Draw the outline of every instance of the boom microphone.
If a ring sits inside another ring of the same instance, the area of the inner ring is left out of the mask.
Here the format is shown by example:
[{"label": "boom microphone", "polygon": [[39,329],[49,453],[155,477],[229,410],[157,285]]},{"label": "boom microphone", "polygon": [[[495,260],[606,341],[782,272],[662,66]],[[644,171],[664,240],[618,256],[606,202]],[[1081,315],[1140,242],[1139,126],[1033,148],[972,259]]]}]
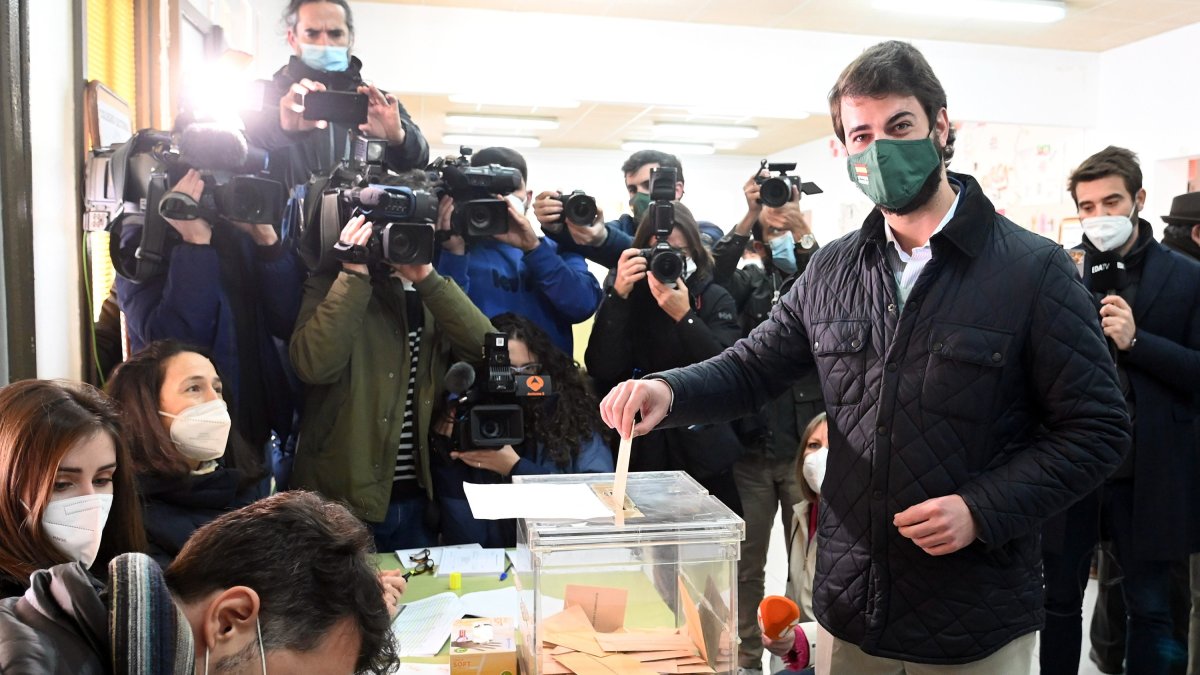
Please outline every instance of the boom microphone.
[{"label": "boom microphone", "polygon": [[241,172],[247,164],[250,152],[246,139],[242,133],[226,126],[210,123],[193,123],[183,130],[179,143],[180,160],[194,169],[216,171]]},{"label": "boom microphone", "polygon": [[453,364],[448,370],[444,378],[444,386],[449,393],[456,395],[460,395],[467,391],[473,385],[475,378],[475,371],[474,367],[467,363],[459,361]]}]

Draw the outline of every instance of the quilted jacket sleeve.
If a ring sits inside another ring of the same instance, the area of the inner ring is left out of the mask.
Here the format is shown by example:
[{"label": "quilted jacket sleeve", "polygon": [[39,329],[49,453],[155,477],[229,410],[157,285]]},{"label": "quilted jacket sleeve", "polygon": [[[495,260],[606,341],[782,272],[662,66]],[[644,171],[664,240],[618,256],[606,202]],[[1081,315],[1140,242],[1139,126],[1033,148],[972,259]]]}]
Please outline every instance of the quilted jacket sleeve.
[{"label": "quilted jacket sleeve", "polygon": [[670,385],[674,393],[674,403],[671,411],[660,427],[674,427],[733,420],[756,411],[781,394],[796,380],[811,371],[814,366],[802,309],[808,287],[803,276],[782,300],[774,306],[768,318],[754,329],[748,336],[716,356],[698,364],[655,374]]},{"label": "quilted jacket sleeve", "polygon": [[1060,511],[1098,486],[1119,464],[1130,443],[1130,424],[1114,365],[1110,358],[1090,296],[1077,279],[1065,252],[1055,251],[1048,259],[1032,313],[1027,351],[1023,360],[1031,394],[1042,413],[1042,429],[1027,446],[1007,448],[1010,459],[964,485],[959,492],[975,517],[981,540],[996,548],[1037,528],[1044,519]]}]

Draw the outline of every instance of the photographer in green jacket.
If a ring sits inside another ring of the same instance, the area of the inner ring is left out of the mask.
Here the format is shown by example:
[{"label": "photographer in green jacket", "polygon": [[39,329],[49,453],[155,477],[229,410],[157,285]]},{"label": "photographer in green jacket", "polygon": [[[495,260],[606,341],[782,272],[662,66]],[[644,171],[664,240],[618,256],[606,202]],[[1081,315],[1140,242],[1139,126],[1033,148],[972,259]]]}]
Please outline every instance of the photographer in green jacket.
[{"label": "photographer in green jacket", "polygon": [[[292,482],[293,487],[315,490],[332,499],[344,501],[360,518],[372,525],[378,551],[425,547],[436,543],[436,529],[427,510],[432,494],[429,466],[428,430],[434,402],[443,394],[443,377],[452,361],[481,361],[485,334],[494,328],[454,282],[438,275],[431,265],[379,265],[373,270],[362,264],[344,263],[340,272],[313,275],[305,284],[302,307],[289,346],[294,370],[308,386]],[[340,234],[341,243],[364,246],[372,235],[372,224],[360,216],[350,220]]]}]

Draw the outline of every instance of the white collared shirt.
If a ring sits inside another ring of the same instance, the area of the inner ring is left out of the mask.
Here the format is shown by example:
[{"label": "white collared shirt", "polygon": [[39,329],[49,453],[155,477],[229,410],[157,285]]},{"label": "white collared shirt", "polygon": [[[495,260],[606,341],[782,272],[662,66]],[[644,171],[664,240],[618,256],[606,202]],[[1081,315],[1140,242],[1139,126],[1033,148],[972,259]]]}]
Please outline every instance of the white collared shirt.
[{"label": "white collared shirt", "polygon": [[[890,225],[885,222],[885,237],[890,245],[885,248],[895,277],[897,288],[897,303],[901,311],[922,271],[933,255],[928,239],[922,246],[914,247],[911,254],[905,252],[899,244]],[[955,215],[961,194],[961,186],[956,192],[955,198],[951,206],[931,235],[930,239],[942,230]]]}]

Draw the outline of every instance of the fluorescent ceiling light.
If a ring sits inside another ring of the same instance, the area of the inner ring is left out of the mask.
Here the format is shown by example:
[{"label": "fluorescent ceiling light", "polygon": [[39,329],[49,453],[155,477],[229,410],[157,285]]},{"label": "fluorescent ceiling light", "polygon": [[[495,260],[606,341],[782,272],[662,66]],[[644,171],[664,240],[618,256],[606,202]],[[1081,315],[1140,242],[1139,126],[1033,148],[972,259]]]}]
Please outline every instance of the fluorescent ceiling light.
[{"label": "fluorescent ceiling light", "polygon": [[751,126],[657,122],[653,125],[653,132],[656,137],[663,137],[705,140],[728,139],[750,139],[759,137],[758,128]]},{"label": "fluorescent ceiling light", "polygon": [[924,15],[942,18],[976,19],[1005,22],[1053,23],[1062,20],[1066,14],[1066,6],[1062,0],[873,0],[872,6],[877,10],[892,12]]},{"label": "fluorescent ceiling light", "polygon": [[442,135],[442,143],[450,146],[465,145],[477,149],[485,147],[497,146],[513,148],[535,148],[540,146],[540,139],[533,137],[450,133]]},{"label": "fluorescent ceiling light", "polygon": [[621,147],[624,152],[634,152],[651,149],[676,154],[712,154],[716,151],[712,144],[696,143],[684,143],[641,141],[624,141]]},{"label": "fluorescent ceiling light", "polygon": [[538,130],[552,130],[560,127],[557,118],[541,117],[503,116],[447,113],[444,121],[451,126],[472,129],[479,129],[513,131]]},{"label": "fluorescent ceiling light", "polygon": [[580,101],[571,99],[546,97],[540,98],[535,93],[510,93],[500,92],[496,93],[460,94],[449,95],[449,100],[454,103],[477,105],[488,105],[500,107],[539,108],[556,108],[571,109],[580,107]]},{"label": "fluorescent ceiling light", "polygon": [[809,112],[797,109],[767,109],[734,101],[713,103],[687,107],[687,112],[694,117],[721,118],[733,118],[737,120],[756,118],[764,118],[798,120],[806,119],[811,116]]}]

